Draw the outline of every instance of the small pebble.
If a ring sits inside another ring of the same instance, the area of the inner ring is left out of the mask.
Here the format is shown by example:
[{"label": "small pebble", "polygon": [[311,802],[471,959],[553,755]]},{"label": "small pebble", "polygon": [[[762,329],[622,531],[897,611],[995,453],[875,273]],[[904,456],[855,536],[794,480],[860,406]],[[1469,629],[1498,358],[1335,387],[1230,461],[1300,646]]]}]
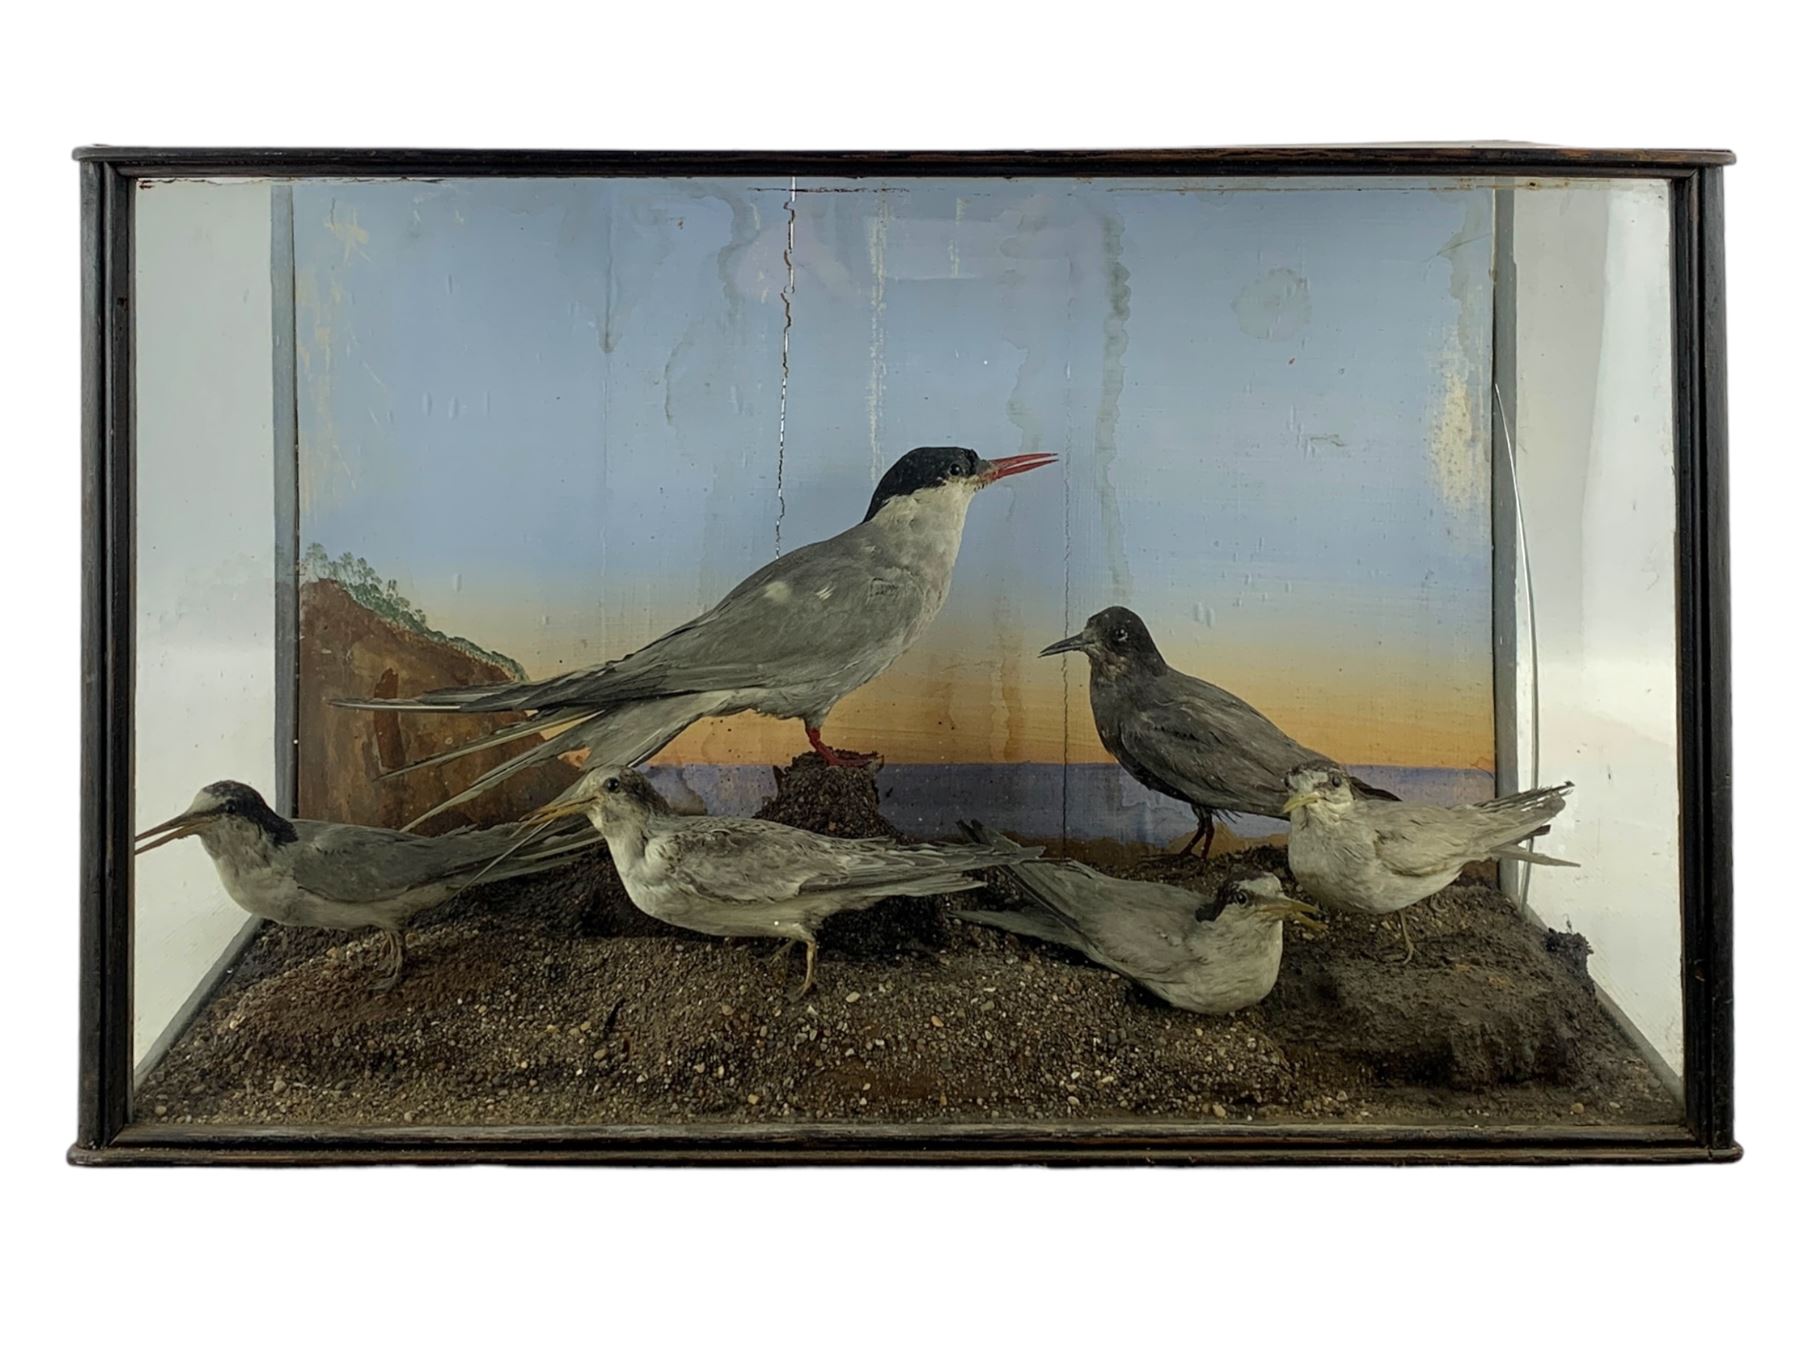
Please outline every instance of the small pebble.
[{"label": "small pebble", "polygon": [[845,995],[845,1002],[851,1004],[858,1002],[861,996],[859,992],[853,992]]}]

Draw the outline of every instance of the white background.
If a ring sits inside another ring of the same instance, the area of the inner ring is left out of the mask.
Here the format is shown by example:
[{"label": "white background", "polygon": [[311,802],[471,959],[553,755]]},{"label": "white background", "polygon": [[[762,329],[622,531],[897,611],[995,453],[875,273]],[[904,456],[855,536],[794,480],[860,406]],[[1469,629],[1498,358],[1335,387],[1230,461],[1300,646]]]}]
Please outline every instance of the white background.
[{"label": "white background", "polygon": [[[1104,1339],[1111,1344],[1575,1344],[1767,1343],[1790,1324],[1795,1057],[1788,1023],[1797,900],[1787,868],[1794,774],[1793,615],[1794,382],[1792,51],[1752,5],[1407,5],[1153,6],[805,5],[647,7],[114,5],[27,6],[9,15],[0,125],[6,137],[3,491],[7,709],[4,1054],[5,1323],[25,1344],[152,1343],[535,1345],[552,1336],[611,1343],[996,1344]],[[65,152],[77,142],[525,146],[1069,146],[1470,138],[1734,147],[1744,162],[1729,174],[1737,698],[1739,1134],[1751,1156],[1736,1168],[1534,1170],[819,1172],[636,1171],[88,1172],[61,1163],[74,1129],[78,562],[76,173]]]}]

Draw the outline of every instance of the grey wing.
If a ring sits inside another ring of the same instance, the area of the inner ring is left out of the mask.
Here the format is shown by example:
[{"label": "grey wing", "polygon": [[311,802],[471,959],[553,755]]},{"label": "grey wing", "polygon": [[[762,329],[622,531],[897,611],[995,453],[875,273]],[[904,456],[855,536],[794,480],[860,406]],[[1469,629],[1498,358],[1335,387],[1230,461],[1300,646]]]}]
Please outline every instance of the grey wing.
[{"label": "grey wing", "polygon": [[371,827],[303,821],[295,823],[300,836],[292,848],[291,868],[295,882],[315,894],[345,903],[369,903],[394,898],[420,887],[449,880],[492,859],[507,846],[497,831],[464,832],[431,838]]},{"label": "grey wing", "polygon": [[[1184,941],[1194,927],[1201,896],[1174,886],[1109,877],[1083,869],[1079,872],[1059,870],[1052,876],[1037,875],[1034,891],[1063,917],[1079,928],[1089,953],[1104,965],[1134,976],[1161,975],[1188,960]],[[1053,864],[1029,864],[1034,873]]]},{"label": "grey wing", "polygon": [[1374,831],[1377,856],[1394,871],[1423,876],[1467,861],[1487,858],[1493,851],[1545,830],[1549,820],[1562,810],[1569,786],[1536,790],[1476,805],[1445,807],[1416,803],[1364,802],[1359,808]]},{"label": "grey wing", "polygon": [[820,845],[830,842],[821,837],[770,821],[735,819],[682,821],[678,827],[651,839],[645,850],[646,861],[678,877],[683,884],[716,900],[739,903],[754,903],[796,897],[803,887],[815,887],[841,873],[831,852]]},{"label": "grey wing", "polygon": [[1010,843],[990,847],[929,844],[897,845],[885,840],[825,842],[834,847],[837,872],[831,879],[809,884],[802,890],[835,889],[861,892],[922,895],[969,888],[978,883],[970,874],[1038,856],[1040,849],[1024,849]]},{"label": "grey wing", "polygon": [[1279,816],[1285,796],[1285,775],[1299,764],[1325,758],[1294,741],[1249,704],[1229,692],[1182,675],[1123,717],[1119,733],[1128,769],[1134,761],[1191,802],[1220,809]]},{"label": "grey wing", "polygon": [[[1151,882],[1134,882],[1106,876],[1082,864],[1014,860],[1007,868],[1025,893],[1055,925],[1055,932],[1029,920],[1012,928],[1078,948],[1096,962],[1130,975],[1163,973],[1184,960],[1184,937],[1193,926],[1200,897],[1180,888]],[[976,822],[963,827],[971,837],[989,845],[1007,843],[1003,837]]]},{"label": "grey wing", "polygon": [[902,634],[911,634],[926,604],[919,582],[900,568],[890,567],[852,540],[841,536],[795,550],[752,574],[711,610],[623,659],[521,689],[508,700],[496,694],[479,707],[548,709],[598,706],[653,697],[762,687],[777,673],[781,685],[802,685],[816,681],[851,682],[862,669],[870,679],[898,654]]},{"label": "grey wing", "polygon": [[1477,840],[1481,824],[1472,808],[1443,807],[1417,803],[1376,802],[1362,803],[1360,813],[1372,837],[1375,856],[1386,867],[1401,875],[1426,876],[1452,868],[1484,853]]},{"label": "grey wing", "polygon": [[687,823],[651,841],[646,850],[647,859],[678,874],[683,882],[719,900],[746,903],[828,892],[863,894],[930,894],[977,885],[964,874],[1036,854],[1010,845],[1002,847],[968,847],[929,845],[897,845],[885,840],[847,840],[831,838],[768,821],[731,819]]}]

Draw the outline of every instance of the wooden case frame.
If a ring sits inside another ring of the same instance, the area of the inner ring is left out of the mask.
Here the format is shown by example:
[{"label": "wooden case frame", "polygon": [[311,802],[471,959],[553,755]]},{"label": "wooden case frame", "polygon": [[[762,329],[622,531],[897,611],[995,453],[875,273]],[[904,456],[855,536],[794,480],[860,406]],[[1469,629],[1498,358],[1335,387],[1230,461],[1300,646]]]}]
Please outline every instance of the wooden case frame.
[{"label": "wooden case frame", "polygon": [[[1732,877],[1723,174],[1729,152],[1475,144],[1150,150],[855,153],[82,148],[75,153],[80,170],[83,514],[81,902],[78,1132],[69,1159],[81,1164],[562,1163],[1284,1163],[1728,1161],[1741,1155],[1733,1133],[1731,908]],[[1670,185],[1677,548],[1677,655],[1685,1117],[1680,1124],[1650,1127],[1405,1128],[1386,1125],[1204,1126],[1199,1123],[565,1127],[206,1127],[132,1121],[132,736],[134,709],[133,187],[138,178],[596,176],[662,174],[848,176],[1036,175],[1383,176],[1658,178]]]}]

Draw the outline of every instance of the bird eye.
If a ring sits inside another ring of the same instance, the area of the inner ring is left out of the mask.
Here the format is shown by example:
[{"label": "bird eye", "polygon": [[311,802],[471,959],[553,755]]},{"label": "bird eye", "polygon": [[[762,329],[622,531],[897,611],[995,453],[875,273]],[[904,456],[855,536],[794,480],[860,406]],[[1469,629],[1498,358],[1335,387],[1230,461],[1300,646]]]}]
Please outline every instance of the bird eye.
[{"label": "bird eye", "polygon": [[605,781],[604,786],[605,790],[609,792],[617,792],[620,788],[620,780],[616,777],[611,777]]},{"label": "bird eye", "polygon": [[1128,641],[1128,633],[1123,629],[1119,629],[1113,635],[1114,641],[1118,643],[1123,644]]},{"label": "bird eye", "polygon": [[1344,780],[1341,774],[1333,771],[1328,777],[1328,782],[1331,787],[1338,787],[1342,786]]},{"label": "bird eye", "polygon": [[949,471],[952,476],[960,476],[964,473],[964,469],[962,465],[958,463],[954,463],[950,466]]}]

